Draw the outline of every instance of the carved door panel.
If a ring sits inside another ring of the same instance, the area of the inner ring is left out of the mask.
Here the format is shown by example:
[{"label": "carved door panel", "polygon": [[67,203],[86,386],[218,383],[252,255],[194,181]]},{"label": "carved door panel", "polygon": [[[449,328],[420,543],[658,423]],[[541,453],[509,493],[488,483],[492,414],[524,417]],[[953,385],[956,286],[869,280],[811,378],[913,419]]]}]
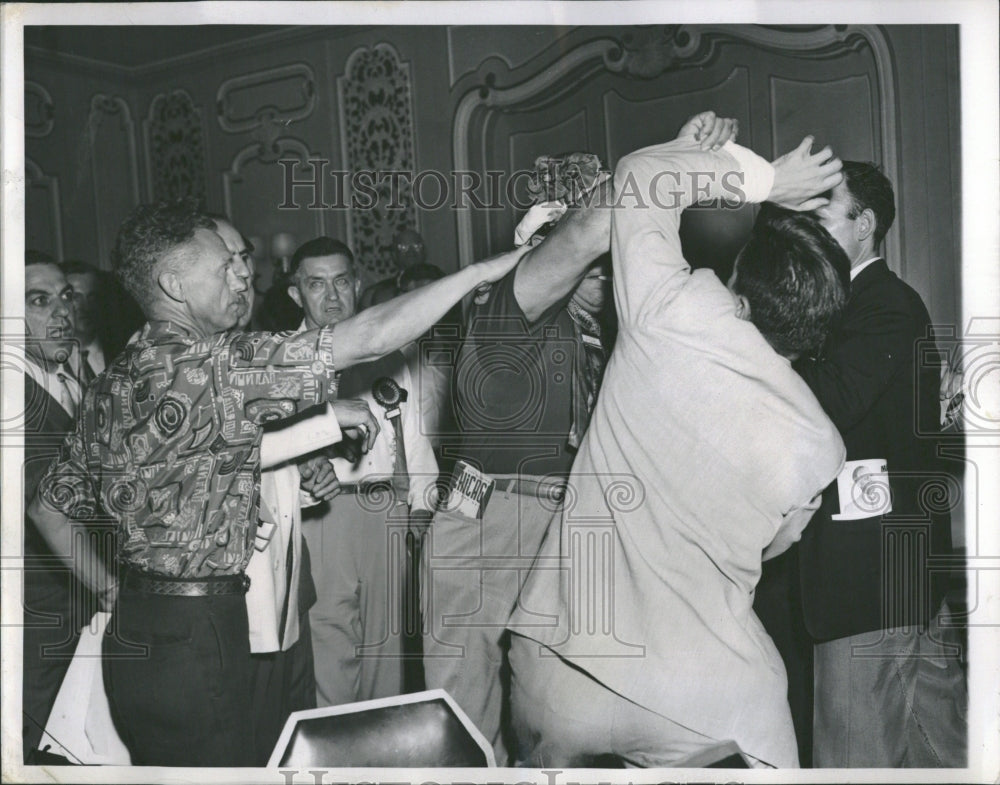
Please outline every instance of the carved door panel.
[{"label": "carved door panel", "polygon": [[[533,68],[530,62],[508,74],[480,73],[463,80],[470,88],[458,102],[453,122],[456,168],[477,170],[485,180],[488,170],[511,173],[531,165],[535,155],[590,148],[612,166],[628,151],[671,139],[687,117],[707,108],[740,119],[740,142],[770,159],[795,147],[806,133],[816,136],[817,145],[829,144],[839,156],[882,163],[889,177],[897,181],[892,62],[879,29],[865,26],[779,29],[750,26],[682,26],[636,29],[617,38],[595,38],[567,51],[558,61]],[[696,266],[711,266],[724,278],[750,230],[756,209],[748,206],[735,210],[694,210],[685,215],[681,232],[687,258]],[[509,246],[512,230],[524,206],[507,204],[501,210],[472,207],[457,214],[462,264]],[[889,235],[886,252],[891,264],[899,270],[899,238],[895,226]]]}]

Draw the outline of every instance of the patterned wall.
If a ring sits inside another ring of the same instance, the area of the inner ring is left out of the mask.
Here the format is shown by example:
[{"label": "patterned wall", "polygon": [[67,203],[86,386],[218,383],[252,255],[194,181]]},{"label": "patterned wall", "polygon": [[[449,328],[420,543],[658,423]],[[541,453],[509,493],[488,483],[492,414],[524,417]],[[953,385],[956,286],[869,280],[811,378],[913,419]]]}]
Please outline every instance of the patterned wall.
[{"label": "patterned wall", "polygon": [[148,195],[151,201],[192,197],[203,204],[206,192],[204,136],[201,110],[195,106],[192,97],[184,90],[175,90],[168,93],[159,93],[152,101],[144,124],[147,161]]},{"label": "patterned wall", "polygon": [[[344,168],[353,172],[374,171],[415,172],[414,139],[410,65],[402,62],[396,49],[387,43],[357,49],[348,57],[344,76],[338,79],[341,133]],[[397,178],[395,192],[392,178],[387,178],[374,186],[379,198],[372,209],[352,209],[350,219],[350,244],[362,266],[376,278],[387,276],[394,271],[393,238],[400,229],[416,227],[416,214],[409,183]]]}]

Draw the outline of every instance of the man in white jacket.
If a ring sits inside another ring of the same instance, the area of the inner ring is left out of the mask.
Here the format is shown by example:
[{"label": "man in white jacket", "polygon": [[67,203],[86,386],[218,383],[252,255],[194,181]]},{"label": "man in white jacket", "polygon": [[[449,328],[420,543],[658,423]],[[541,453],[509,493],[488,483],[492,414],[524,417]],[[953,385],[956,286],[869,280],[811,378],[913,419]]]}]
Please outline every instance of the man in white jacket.
[{"label": "man in white jacket", "polygon": [[[419,397],[404,357],[398,351],[379,360],[347,368],[340,378],[339,395],[365,401],[374,412],[384,411],[372,396],[372,383],[387,377],[410,395],[399,406],[399,426],[384,426],[384,431],[363,456],[346,440],[329,455],[339,483],[339,493],[326,504],[306,514],[302,528],[311,553],[318,600],[310,611],[316,669],[317,698],[319,705],[334,705],[403,693],[402,614],[400,584],[406,530],[411,523],[419,531],[428,525],[437,502],[435,486],[438,470],[431,443],[421,428]],[[292,257],[290,296],[304,311],[302,330],[337,324],[355,314],[360,282],[349,247],[336,240],[321,236],[302,245]]]},{"label": "man in white jacket", "polygon": [[[343,398],[302,417],[270,424],[265,430],[261,445],[261,487],[260,522],[246,573],[251,582],[246,596],[253,667],[253,701],[255,747],[260,765],[265,765],[290,712],[315,708],[315,675],[308,611],[316,597],[310,573],[308,551],[302,539],[301,507],[316,505],[334,490],[336,478],[328,461],[321,456],[307,457],[309,453],[339,442],[343,436],[337,418],[348,424],[366,420],[372,441],[380,430],[366,402]],[[220,216],[213,216],[217,232],[231,252],[240,256],[253,271],[252,246],[230,222]],[[249,307],[236,329],[247,329],[253,310],[253,287],[248,290]]]}]

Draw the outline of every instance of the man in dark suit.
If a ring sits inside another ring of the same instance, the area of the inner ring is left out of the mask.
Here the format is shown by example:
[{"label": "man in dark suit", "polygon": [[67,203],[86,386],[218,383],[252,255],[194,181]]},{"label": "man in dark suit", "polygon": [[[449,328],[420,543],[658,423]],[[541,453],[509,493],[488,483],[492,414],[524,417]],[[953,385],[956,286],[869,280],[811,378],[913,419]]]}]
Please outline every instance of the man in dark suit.
[{"label": "man in dark suit", "polygon": [[[32,500],[45,469],[57,454],[64,435],[72,429],[81,394],[81,384],[69,362],[76,344],[74,329],[74,291],[59,267],[48,255],[30,251],[26,254],[25,281],[25,320],[27,336],[23,354],[25,451],[22,477],[25,506]],[[25,517],[24,537],[23,747],[27,763],[31,761],[75,648],[80,620],[78,611],[82,588],[50,550],[30,518]]]},{"label": "man in dark suit", "polygon": [[843,436],[848,456],[843,474],[825,492],[822,506],[803,535],[800,550],[801,595],[806,627],[815,640],[814,765],[822,767],[966,766],[966,689],[952,630],[943,629],[945,576],[931,571],[928,559],[951,553],[949,504],[939,502],[951,484],[937,452],[939,369],[921,362],[919,351],[929,338],[930,317],[919,295],[890,270],[876,251],[895,217],[894,196],[890,181],[873,165],[844,161],[844,181],[832,191],[829,204],[818,211],[819,220],[845,250],[852,264],[850,297],[840,321],[819,357],[801,361],[797,368]]},{"label": "man in dark suit", "polygon": [[104,347],[108,330],[107,321],[115,311],[108,297],[106,273],[81,260],[69,260],[63,262],[60,266],[74,292],[75,314],[75,335],[80,346],[78,362],[79,366],[79,377],[85,386],[104,370],[111,357],[107,357]]}]

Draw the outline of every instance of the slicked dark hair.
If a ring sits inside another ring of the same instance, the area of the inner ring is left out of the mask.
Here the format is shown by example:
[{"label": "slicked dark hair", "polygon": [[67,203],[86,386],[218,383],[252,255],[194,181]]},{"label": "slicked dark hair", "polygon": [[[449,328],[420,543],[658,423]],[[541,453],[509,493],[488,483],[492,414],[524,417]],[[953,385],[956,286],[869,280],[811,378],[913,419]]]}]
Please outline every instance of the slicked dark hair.
[{"label": "slicked dark hair", "polygon": [[844,181],[851,196],[852,206],[848,213],[848,218],[855,219],[866,209],[871,209],[877,223],[873,234],[874,246],[878,247],[894,221],[896,211],[892,184],[876,164],[853,161],[843,161]]},{"label": "slicked dark hair", "polygon": [[355,261],[353,253],[347,245],[339,240],[325,236],[319,236],[299,246],[291,258],[289,268],[289,277],[295,278],[302,261],[308,258],[336,255],[342,255],[348,257],[353,272]]},{"label": "slicked dark hair", "polygon": [[792,212],[768,205],[761,210],[750,238],[737,259],[733,291],[746,297],[750,305],[750,319],[776,351],[787,358],[818,350],[845,304],[850,284],[850,263],[840,244],[809,214]]},{"label": "slicked dark hair", "polygon": [[124,220],[120,228],[112,254],[113,269],[125,288],[145,311],[155,299],[155,287],[154,274],[156,266],[166,253],[192,239],[197,228],[215,230],[214,222],[198,210],[197,204],[192,198],[148,204],[141,204]]}]

